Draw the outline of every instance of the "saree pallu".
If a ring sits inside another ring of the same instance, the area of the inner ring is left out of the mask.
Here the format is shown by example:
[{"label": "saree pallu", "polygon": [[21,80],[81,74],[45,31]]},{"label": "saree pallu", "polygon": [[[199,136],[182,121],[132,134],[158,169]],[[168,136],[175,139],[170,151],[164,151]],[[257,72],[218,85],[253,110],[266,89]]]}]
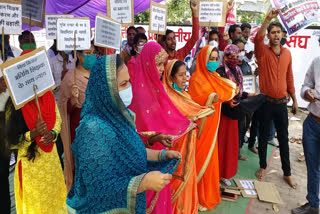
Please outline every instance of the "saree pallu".
[{"label": "saree pallu", "polygon": [[[220,124],[221,103],[222,103],[231,99],[236,95],[236,84],[229,80],[221,77],[215,72],[211,73],[207,70],[206,65],[213,48],[212,46],[206,45],[199,53],[197,59],[197,66],[195,71],[190,80],[189,93],[194,101],[201,105],[205,105],[207,101],[208,97],[211,93],[217,93],[219,96],[219,101],[213,104],[216,111],[212,117],[208,117],[201,136],[197,141],[196,146],[196,163],[198,190],[199,205],[207,209],[212,209],[215,205],[221,201],[220,196],[219,182],[220,178],[219,173],[218,144],[217,146],[219,122]],[[199,126],[202,121],[198,121]]]}]

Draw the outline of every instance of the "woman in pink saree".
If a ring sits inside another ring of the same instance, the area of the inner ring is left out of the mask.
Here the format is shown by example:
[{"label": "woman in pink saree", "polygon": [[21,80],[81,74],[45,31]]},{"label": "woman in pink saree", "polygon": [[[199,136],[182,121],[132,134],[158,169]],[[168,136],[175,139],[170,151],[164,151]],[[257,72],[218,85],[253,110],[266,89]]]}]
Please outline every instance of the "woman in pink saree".
[{"label": "woman in pink saree", "polygon": [[[129,107],[136,115],[136,126],[138,132],[151,132],[162,133],[171,136],[173,141],[177,139],[194,128],[194,124],[180,113],[168,96],[160,79],[162,77],[164,70],[164,63],[166,62],[168,55],[158,43],[152,42],[148,42],[144,47],[139,57],[137,58],[135,63],[131,66],[129,71],[130,75],[133,93],[133,99],[131,104]],[[150,191],[146,191],[147,213],[161,213],[172,214],[171,191],[170,183],[161,192],[157,193]],[[167,148],[159,142],[149,145],[147,140],[146,146],[150,146],[150,148],[158,150]]]}]

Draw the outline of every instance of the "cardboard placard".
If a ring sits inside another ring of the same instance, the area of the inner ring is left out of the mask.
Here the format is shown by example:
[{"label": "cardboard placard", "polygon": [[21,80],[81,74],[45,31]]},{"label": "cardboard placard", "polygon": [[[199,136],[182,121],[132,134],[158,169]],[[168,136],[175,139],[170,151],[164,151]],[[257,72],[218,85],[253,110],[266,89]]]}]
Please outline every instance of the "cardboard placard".
[{"label": "cardboard placard", "polygon": [[78,18],[58,18],[57,23],[57,48],[59,51],[70,50],[74,50],[74,34],[76,31],[76,50],[86,50],[90,49],[91,45],[91,40],[90,19],[86,17],[81,18],[77,17]]},{"label": "cardboard placard", "polygon": [[101,15],[103,14],[98,13],[96,17],[95,24],[95,41],[95,45],[102,47],[117,49],[120,49],[121,41],[121,24],[118,23],[105,16]]},{"label": "cardboard placard", "polygon": [[167,12],[168,10],[166,5],[164,5],[150,1],[150,8],[149,27],[149,33],[154,33],[162,35],[165,35],[167,26]]},{"label": "cardboard placard", "polygon": [[121,23],[122,26],[133,26],[134,24],[134,11],[133,0],[107,0],[107,16],[120,23]]},{"label": "cardboard placard", "polygon": [[73,14],[46,14],[45,17],[46,34],[46,38],[49,39],[56,39],[57,37],[57,19],[60,18],[73,18]]},{"label": "cardboard placard", "polygon": [[21,1],[4,0],[0,0],[0,28],[4,27],[4,34],[10,35],[15,34],[21,34],[22,28],[22,10]]},{"label": "cardboard placard", "polygon": [[200,0],[202,1],[198,1],[199,15],[199,25],[201,26],[214,27],[224,27],[226,23],[226,22],[227,0]]},{"label": "cardboard placard", "polygon": [[35,83],[39,97],[45,93],[45,92],[53,90],[55,88],[55,84],[50,65],[46,54],[45,47],[42,47],[20,57],[11,60],[5,63],[0,66],[7,86],[9,90],[11,98],[16,109],[23,107],[27,103],[35,98],[33,86]]},{"label": "cardboard placard", "polygon": [[252,179],[234,179],[235,182],[238,187],[242,188],[244,188],[240,190],[240,191],[243,197],[248,198],[257,198],[257,192],[255,190],[254,181],[256,180]]},{"label": "cardboard placard", "polygon": [[[21,0],[22,6],[22,22],[30,25],[31,24],[32,26],[43,27],[43,23],[45,14],[45,10],[46,0]],[[30,22],[30,18],[31,16],[31,20]]]},{"label": "cardboard placard", "polygon": [[256,76],[254,75],[245,75],[247,76],[243,76],[243,90],[248,93],[256,93]]},{"label": "cardboard placard", "polygon": [[265,182],[254,181],[254,183],[256,190],[257,191],[259,200],[266,202],[277,204],[283,204],[283,202],[280,196],[279,192],[276,187],[275,184],[271,183]]}]

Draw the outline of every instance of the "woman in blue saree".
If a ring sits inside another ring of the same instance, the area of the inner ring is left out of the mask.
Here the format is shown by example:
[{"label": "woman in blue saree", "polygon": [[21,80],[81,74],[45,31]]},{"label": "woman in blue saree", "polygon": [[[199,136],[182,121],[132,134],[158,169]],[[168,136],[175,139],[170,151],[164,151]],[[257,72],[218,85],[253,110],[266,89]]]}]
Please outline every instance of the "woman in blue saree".
[{"label": "woman in blue saree", "polygon": [[122,61],[119,55],[108,55],[98,59],[91,73],[86,92],[86,99],[81,114],[81,119],[80,124],[76,131],[76,138],[71,147],[73,155],[75,159],[75,176],[74,183],[68,195],[67,202],[68,210],[72,213],[146,213],[146,204],[144,191],[148,190],[159,191],[169,183],[172,176],[171,175],[179,163],[180,153],[173,151],[168,151],[164,150],[158,151],[147,149],[136,131],[133,119],[133,113],[126,107],[131,104],[132,92],[127,68]]}]

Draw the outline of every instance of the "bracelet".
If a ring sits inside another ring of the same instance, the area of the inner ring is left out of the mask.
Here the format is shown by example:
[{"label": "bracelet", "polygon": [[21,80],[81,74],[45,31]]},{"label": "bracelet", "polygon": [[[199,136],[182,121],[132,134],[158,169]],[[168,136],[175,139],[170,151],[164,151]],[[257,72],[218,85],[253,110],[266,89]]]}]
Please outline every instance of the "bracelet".
[{"label": "bracelet", "polygon": [[160,152],[161,156],[161,160],[160,158],[161,161],[165,160],[165,156],[166,150],[165,149],[161,150],[161,154]]},{"label": "bracelet", "polygon": [[53,130],[51,130],[51,132],[53,135],[54,140],[52,141],[56,141],[57,139],[57,133]]}]

